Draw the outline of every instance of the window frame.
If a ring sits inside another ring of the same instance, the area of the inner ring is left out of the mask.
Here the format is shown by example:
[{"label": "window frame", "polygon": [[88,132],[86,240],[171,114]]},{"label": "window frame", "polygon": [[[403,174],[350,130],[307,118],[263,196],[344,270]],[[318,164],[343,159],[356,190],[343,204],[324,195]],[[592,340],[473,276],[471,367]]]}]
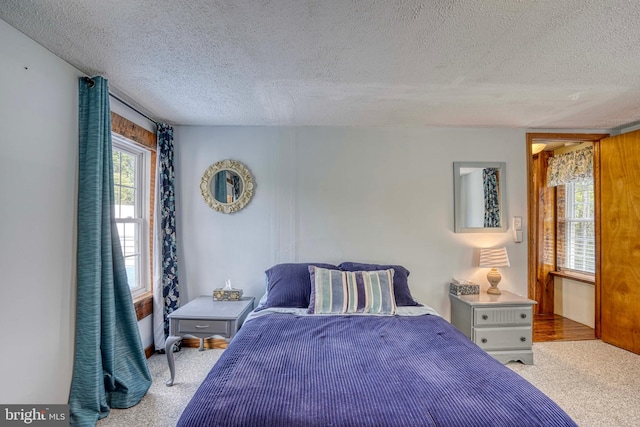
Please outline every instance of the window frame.
[{"label": "window frame", "polygon": [[[149,173],[150,187],[149,234],[153,240],[155,198],[157,153],[157,136],[155,130],[150,130],[112,111],[111,112],[111,131],[147,149],[151,152],[151,167]],[[136,312],[137,319],[140,320],[150,315],[153,311],[153,277],[154,251],[153,242],[149,241],[149,251],[150,261],[148,267],[150,281],[149,286],[149,291],[138,296],[132,298]]]},{"label": "window frame", "polygon": [[[595,279],[595,269],[596,265],[595,254],[595,187],[594,182],[586,183],[571,182],[557,187],[558,200],[558,214],[556,222],[557,231],[556,248],[557,259],[556,264],[556,271],[570,275],[574,274],[586,278]],[[591,224],[593,239],[590,243],[587,236],[581,244],[572,234],[573,226],[578,224]],[[583,211],[587,214],[576,218],[575,211],[577,204],[589,205],[589,201],[576,202],[578,192],[588,196],[592,204]],[[593,254],[591,259],[587,259],[589,245],[592,247]]]},{"label": "window frame", "polygon": [[[116,218],[116,224],[137,224],[137,230],[138,236],[135,250],[139,259],[139,267],[136,272],[137,285],[129,287],[133,300],[151,291],[151,242],[150,227],[151,181],[150,177],[151,161],[151,152],[143,146],[115,132],[112,132],[112,149],[134,156],[136,160],[136,170],[134,188],[135,194],[133,218]],[[123,247],[123,255],[127,258]],[[124,237],[121,237],[121,244]]]}]

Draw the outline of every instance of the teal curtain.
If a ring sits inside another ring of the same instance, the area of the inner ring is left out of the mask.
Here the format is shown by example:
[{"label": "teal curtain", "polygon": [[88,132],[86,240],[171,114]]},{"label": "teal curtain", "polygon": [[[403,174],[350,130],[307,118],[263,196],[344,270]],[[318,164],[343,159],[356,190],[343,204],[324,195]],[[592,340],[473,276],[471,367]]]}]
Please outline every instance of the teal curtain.
[{"label": "teal curtain", "polygon": [[214,196],[216,200],[223,203],[227,203],[227,171],[220,171],[215,175],[214,190]]},{"label": "teal curtain", "polygon": [[97,420],[108,415],[110,408],[128,408],[138,403],[150,387],[151,379],[140,337],[114,217],[114,200],[110,110],[107,80],[101,77],[79,80],[79,152],[77,234],[77,300],[74,366],[69,401],[72,426],[95,426]]}]

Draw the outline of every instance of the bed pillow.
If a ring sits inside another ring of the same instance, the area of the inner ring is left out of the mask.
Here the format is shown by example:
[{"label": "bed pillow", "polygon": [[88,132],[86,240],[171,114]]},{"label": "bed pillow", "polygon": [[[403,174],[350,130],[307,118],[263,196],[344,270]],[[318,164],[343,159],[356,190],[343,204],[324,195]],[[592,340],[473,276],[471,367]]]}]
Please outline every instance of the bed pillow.
[{"label": "bed pillow", "polygon": [[398,265],[389,265],[371,264],[351,262],[343,262],[337,267],[341,270],[346,271],[371,271],[393,269],[394,273],[393,285],[395,298],[395,302],[397,306],[423,306],[414,300],[410,292],[408,284],[408,277],[410,273],[405,267]]},{"label": "bed pillow", "polygon": [[309,271],[311,287],[310,303],[308,312],[312,314],[351,314],[358,313],[363,314],[394,315],[396,311],[393,282],[394,270],[392,269],[373,271],[356,271],[350,272],[309,266]]},{"label": "bed pillow", "polygon": [[283,263],[274,266],[265,271],[267,282],[267,297],[266,301],[258,310],[273,307],[281,307],[308,308],[310,301],[311,285],[309,277],[309,271],[308,267],[311,265],[332,269],[337,269],[336,265],[321,263]]}]

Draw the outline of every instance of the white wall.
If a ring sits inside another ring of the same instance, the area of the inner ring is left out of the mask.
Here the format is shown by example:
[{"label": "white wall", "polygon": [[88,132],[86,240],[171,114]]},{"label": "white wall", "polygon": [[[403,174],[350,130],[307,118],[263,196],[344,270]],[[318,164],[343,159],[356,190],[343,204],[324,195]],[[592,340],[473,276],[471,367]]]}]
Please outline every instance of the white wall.
[{"label": "white wall", "polygon": [[476,171],[465,174],[460,177],[461,197],[460,199],[462,212],[464,212],[464,221],[463,226],[470,228],[480,228],[484,227],[484,217],[485,209],[483,169],[479,169]]},{"label": "white wall", "polygon": [[75,312],[75,249],[78,122],[78,71],[0,20],[0,126],[2,133],[0,140],[0,263],[3,302],[0,312],[4,347],[0,355],[0,400],[3,404],[18,403],[67,403],[72,370]]},{"label": "white wall", "polygon": [[[176,130],[176,186],[180,276],[185,301],[199,295],[208,295],[228,278],[248,295],[261,297],[264,284],[264,270],[279,262],[323,261],[337,263],[346,260],[402,264],[410,270],[410,285],[416,298],[434,307],[448,318],[447,283],[452,276],[478,281],[486,289],[486,269],[477,269],[477,247],[507,245],[512,267],[501,270],[503,277],[500,288],[527,295],[527,243],[514,244],[510,233],[453,233],[453,161],[503,161],[507,163],[507,196],[509,225],[514,214],[526,218],[525,134],[523,130],[505,129],[408,128],[246,127],[201,127],[179,126]],[[210,164],[226,158],[242,161],[252,171],[256,182],[255,196],[246,209],[228,216],[214,211],[202,201],[199,188],[201,175]]]},{"label": "white wall", "polygon": [[595,285],[560,277],[554,277],[554,313],[583,324],[595,329]]},{"label": "white wall", "polygon": [[[0,403],[67,403],[72,373],[75,323],[75,264],[78,127],[78,78],[83,74],[4,22],[0,19],[0,123],[3,133],[0,143],[0,241],[0,270],[3,274],[2,292],[7,302],[0,311],[7,349],[0,356],[0,373],[3,380],[0,390]],[[156,125],[111,98],[111,110],[154,133]],[[151,316],[138,322],[144,347],[152,346],[153,340]]]}]

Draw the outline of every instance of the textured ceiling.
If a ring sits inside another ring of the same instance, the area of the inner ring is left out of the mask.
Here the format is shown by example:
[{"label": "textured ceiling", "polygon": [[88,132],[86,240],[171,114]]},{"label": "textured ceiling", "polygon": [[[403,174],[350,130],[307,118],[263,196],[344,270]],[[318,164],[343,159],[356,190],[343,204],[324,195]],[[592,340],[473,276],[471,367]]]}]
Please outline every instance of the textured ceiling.
[{"label": "textured ceiling", "polygon": [[640,2],[633,0],[434,0],[430,1],[266,0],[200,0],[178,1],[154,0],[1,0],[1,18],[86,74],[107,76],[111,91],[155,119],[175,124],[232,125],[480,126],[543,128],[612,129],[640,121]]}]

